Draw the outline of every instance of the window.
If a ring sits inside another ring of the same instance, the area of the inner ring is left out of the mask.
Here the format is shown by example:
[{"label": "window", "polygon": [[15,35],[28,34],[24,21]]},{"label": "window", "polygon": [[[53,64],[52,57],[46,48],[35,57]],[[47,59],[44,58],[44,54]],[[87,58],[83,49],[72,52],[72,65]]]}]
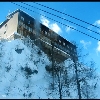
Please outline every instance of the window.
[{"label": "window", "polygon": [[69,49],[68,51],[67,49],[67,53],[70,53]]},{"label": "window", "polygon": [[43,31],[40,32],[43,34]]},{"label": "window", "polygon": [[[54,35],[54,41],[57,41],[57,37],[55,33],[54,33],[53,37]],[[59,41],[60,43],[62,42],[60,41]]]},{"label": "window", "polygon": [[28,31],[29,29],[29,28],[26,24],[25,27]]},{"label": "window", "polygon": [[31,33],[32,32],[32,28],[30,28]]},{"label": "window", "polygon": [[6,32],[7,31],[4,31],[4,35]]},{"label": "window", "polygon": [[23,22],[21,22],[21,25],[23,25]]},{"label": "window", "polygon": [[69,48],[68,44],[67,47],[68,48]]},{"label": "window", "polygon": [[23,24],[24,29],[25,28],[25,24]]},{"label": "window", "polygon": [[38,29],[41,31],[41,28]]},{"label": "window", "polygon": [[5,27],[7,27],[7,24],[5,24]]},{"label": "window", "polygon": [[28,21],[28,24],[30,24],[30,21]]},{"label": "window", "polygon": [[32,28],[28,27],[30,32],[32,32]]},{"label": "window", "polygon": [[23,35],[23,30],[20,30],[20,34]]},{"label": "window", "polygon": [[23,24],[20,20],[19,23],[20,26],[23,25]]},{"label": "window", "polygon": [[59,50],[58,53],[59,54],[60,54]]},{"label": "window", "polygon": [[29,26],[29,30],[30,32],[30,28]]},{"label": "window", "polygon": [[61,40],[59,40],[59,43],[61,43]]},{"label": "window", "polygon": [[21,22],[19,20],[19,25],[21,25]]},{"label": "window", "polygon": [[63,42],[64,47],[65,46],[65,42]]},{"label": "window", "polygon": [[45,30],[45,35],[47,35],[47,32]]},{"label": "window", "polygon": [[74,49],[74,52],[76,52],[76,49]]},{"label": "window", "polygon": [[74,51],[73,46],[72,48],[73,53]]},{"label": "window", "polygon": [[34,30],[33,29],[33,34],[36,34]]},{"label": "window", "polygon": [[48,33],[49,38],[50,37],[50,33]]},{"label": "window", "polygon": [[24,21],[24,19],[21,15],[21,20]]},{"label": "window", "polygon": [[27,29],[27,25],[25,25],[26,30]]}]

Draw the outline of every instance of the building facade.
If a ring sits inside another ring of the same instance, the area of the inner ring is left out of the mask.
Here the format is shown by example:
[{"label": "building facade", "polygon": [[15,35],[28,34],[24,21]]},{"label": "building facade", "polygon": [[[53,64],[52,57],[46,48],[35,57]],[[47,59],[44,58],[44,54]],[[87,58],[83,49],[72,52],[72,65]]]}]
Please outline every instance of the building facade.
[{"label": "building facade", "polygon": [[[36,40],[35,44],[41,48],[46,54],[48,54],[49,58],[52,54],[54,56],[55,60],[63,61],[68,58],[72,58],[75,57],[76,61],[77,60],[76,51],[76,46],[71,43],[53,31],[44,25],[39,22],[29,15],[23,11],[19,9],[15,11],[7,16],[7,18],[0,26],[0,37],[6,39],[13,39],[25,37],[29,36],[31,40]],[[13,33],[16,32],[20,34],[20,36],[16,34]]]}]

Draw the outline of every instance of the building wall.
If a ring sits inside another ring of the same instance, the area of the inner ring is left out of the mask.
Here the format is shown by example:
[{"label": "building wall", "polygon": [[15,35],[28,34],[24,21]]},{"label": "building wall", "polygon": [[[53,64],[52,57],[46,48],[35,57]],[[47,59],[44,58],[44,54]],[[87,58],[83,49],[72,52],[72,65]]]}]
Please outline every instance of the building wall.
[{"label": "building wall", "polygon": [[[11,39],[20,38],[20,37],[13,35],[13,32],[17,32],[23,36],[31,36],[29,37],[33,40],[39,38],[40,41],[37,41],[37,46],[38,46],[42,49],[45,51],[43,52],[47,51],[47,52],[51,51],[52,47],[53,46],[50,46],[52,44],[56,47],[55,49],[54,47],[55,54],[57,51],[57,55],[56,53],[55,56],[58,55],[60,56],[55,58],[61,58],[62,55],[62,58],[67,59],[65,58],[69,58],[69,54],[72,58],[73,56],[76,52],[75,53],[76,47],[74,45],[62,37],[58,35],[58,34],[51,30],[47,27],[44,25],[40,23],[30,16],[22,11],[19,10],[19,11],[14,14],[12,18],[4,23],[0,29],[1,35],[2,38],[7,39],[7,38]],[[62,51],[66,52],[66,54],[62,52]],[[57,48],[61,49],[60,50],[56,49]],[[47,45],[49,42],[50,45]]]},{"label": "building wall", "polygon": [[[75,47],[75,46],[68,41],[62,37],[58,35],[58,34],[51,30],[47,27],[44,25],[40,23],[37,24],[36,20],[25,13],[24,12],[20,12],[18,18],[19,19],[18,22],[19,20],[18,25],[18,33],[25,36],[26,37],[27,35],[31,37],[30,38],[33,40],[35,39],[37,40],[38,38],[43,41],[37,41],[36,45],[37,43],[37,47],[38,46],[42,49],[43,49],[44,52],[47,51],[46,53],[47,53],[49,49],[50,51],[52,47],[50,47],[50,46],[53,42],[56,48],[53,50],[59,53],[56,55],[60,55],[59,58],[61,55],[65,58],[69,58],[69,55],[74,56],[72,55],[76,53],[74,52],[76,48]],[[60,51],[61,50],[65,52],[66,52],[66,54]],[[51,44],[49,45],[45,44],[47,43]],[[57,48],[61,49],[59,50],[55,49]]]},{"label": "building wall", "polygon": [[18,21],[18,25],[17,32],[25,37],[27,36],[31,36],[31,39],[35,37],[33,37],[34,30],[33,32],[34,26],[34,19],[25,13],[21,11],[19,12]]},{"label": "building wall", "polygon": [[0,29],[0,36],[5,39],[9,38],[13,33],[13,32],[17,32],[18,18],[18,12],[16,13],[10,18],[11,19],[7,21]]}]

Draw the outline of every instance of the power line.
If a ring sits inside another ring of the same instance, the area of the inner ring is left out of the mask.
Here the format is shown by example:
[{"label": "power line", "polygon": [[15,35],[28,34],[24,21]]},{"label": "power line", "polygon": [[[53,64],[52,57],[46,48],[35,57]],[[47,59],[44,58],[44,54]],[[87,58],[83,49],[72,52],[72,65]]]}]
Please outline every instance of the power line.
[{"label": "power line", "polygon": [[56,15],[46,11],[33,6],[25,3],[24,2],[20,2],[22,3],[29,6],[37,9],[47,13],[57,17],[64,20],[74,24],[88,30],[97,34],[100,35],[100,33],[92,30],[83,26],[73,22],[69,20],[68,20]]},{"label": "power line", "polygon": [[20,5],[12,2],[10,2],[16,5],[26,9],[30,11],[34,12],[47,18],[59,23],[72,29],[77,31],[78,32],[88,36],[98,41],[100,41],[100,40],[94,37],[87,34],[76,29],[67,25],[55,20],[44,15],[38,13],[30,9]]},{"label": "power line", "polygon": [[100,40],[87,34],[78,30],[74,28],[64,24],[60,22],[46,16],[36,12],[32,10],[27,8],[15,3],[11,2],[12,3],[26,9],[30,11],[34,12],[47,18],[59,23],[72,29],[77,31],[90,37],[94,39],[99,41]]},{"label": "power line", "polygon": [[70,15],[59,11],[54,9],[41,4],[34,2],[32,3],[34,3],[42,6],[50,9],[60,13],[68,16],[75,19],[87,24],[95,27],[99,29],[100,29],[100,27],[99,27],[88,22],[84,21],[80,19]]}]

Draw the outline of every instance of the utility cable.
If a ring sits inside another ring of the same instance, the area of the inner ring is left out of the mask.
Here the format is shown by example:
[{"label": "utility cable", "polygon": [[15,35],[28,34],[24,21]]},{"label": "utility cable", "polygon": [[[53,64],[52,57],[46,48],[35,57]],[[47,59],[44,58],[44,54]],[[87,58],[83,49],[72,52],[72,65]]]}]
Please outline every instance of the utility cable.
[{"label": "utility cable", "polygon": [[20,2],[26,5],[37,9],[47,13],[57,17],[64,20],[76,25],[88,30],[97,34],[100,35],[100,33],[92,30],[83,26],[78,24],[66,19],[56,15],[46,11],[33,6],[23,2]]},{"label": "utility cable", "polygon": [[98,41],[100,41],[100,40],[94,37],[87,34],[83,32],[81,32],[81,31],[67,25],[55,20],[44,15],[38,13],[30,9],[20,5],[12,2],[10,2],[16,5],[26,9],[30,11],[34,12],[47,18],[59,23],[72,29],[77,31],[78,32],[90,37]]},{"label": "utility cable", "polygon": [[55,11],[68,16],[72,18],[80,21],[87,24],[97,28],[100,29],[100,27],[99,27],[88,22],[84,21],[80,19],[70,15],[57,10],[46,6],[35,2],[32,3],[34,3],[42,6]]}]

